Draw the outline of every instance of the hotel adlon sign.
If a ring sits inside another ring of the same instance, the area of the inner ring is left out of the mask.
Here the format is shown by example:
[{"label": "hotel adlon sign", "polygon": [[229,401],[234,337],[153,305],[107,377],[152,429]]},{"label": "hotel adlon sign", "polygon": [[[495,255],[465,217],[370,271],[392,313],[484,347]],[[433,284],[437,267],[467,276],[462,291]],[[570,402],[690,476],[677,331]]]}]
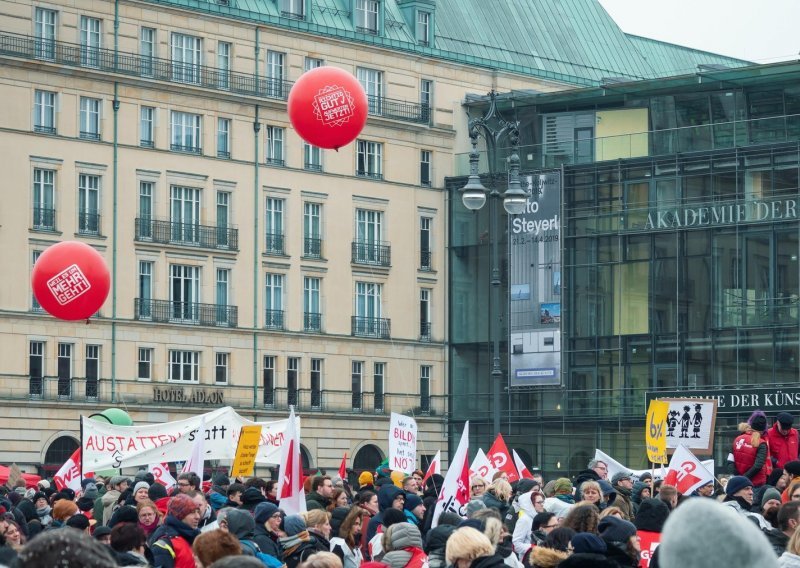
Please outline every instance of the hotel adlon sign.
[{"label": "hotel adlon sign", "polygon": [[646,230],[666,230],[686,228],[714,227],[747,223],[789,221],[798,219],[798,200],[793,198],[771,200],[751,200],[743,202],[732,202],[709,205],[651,209],[648,213],[644,228]]}]

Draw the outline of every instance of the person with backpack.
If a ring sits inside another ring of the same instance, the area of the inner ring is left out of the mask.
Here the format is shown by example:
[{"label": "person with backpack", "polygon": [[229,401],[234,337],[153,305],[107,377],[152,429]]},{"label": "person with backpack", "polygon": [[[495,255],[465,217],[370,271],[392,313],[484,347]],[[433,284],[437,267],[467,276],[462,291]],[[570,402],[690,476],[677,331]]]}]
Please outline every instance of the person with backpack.
[{"label": "person with backpack", "polygon": [[200,533],[197,527],[200,521],[201,515],[198,505],[188,496],[184,494],[178,494],[170,499],[164,524],[153,534],[154,539],[151,549],[153,556],[153,565],[159,568],[196,568],[192,547],[194,540]]},{"label": "person with backpack", "polygon": [[227,514],[226,519],[228,531],[238,539],[242,547],[242,551],[245,556],[251,556],[261,561],[264,566],[271,568],[280,568],[283,563],[275,557],[263,552],[254,540],[255,526],[255,520],[248,512],[238,509],[230,509]]}]

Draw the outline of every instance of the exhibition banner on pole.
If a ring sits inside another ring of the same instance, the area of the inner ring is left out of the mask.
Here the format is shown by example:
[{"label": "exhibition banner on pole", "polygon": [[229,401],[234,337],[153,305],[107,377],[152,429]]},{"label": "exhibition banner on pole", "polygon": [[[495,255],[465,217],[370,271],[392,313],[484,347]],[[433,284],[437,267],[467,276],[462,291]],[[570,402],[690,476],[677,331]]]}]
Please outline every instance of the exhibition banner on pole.
[{"label": "exhibition banner on pole", "polygon": [[392,470],[399,470],[411,474],[416,468],[417,425],[415,420],[411,417],[392,412],[391,417],[389,433],[389,465]]}]

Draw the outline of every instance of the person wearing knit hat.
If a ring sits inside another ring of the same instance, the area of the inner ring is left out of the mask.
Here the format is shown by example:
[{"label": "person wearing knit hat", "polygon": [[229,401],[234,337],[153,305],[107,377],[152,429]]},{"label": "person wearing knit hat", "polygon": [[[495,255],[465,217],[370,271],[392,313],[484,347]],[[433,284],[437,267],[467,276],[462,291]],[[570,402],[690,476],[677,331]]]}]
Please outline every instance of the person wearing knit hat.
[{"label": "person wearing knit hat", "polygon": [[417,495],[412,493],[407,493],[404,503],[404,513],[409,522],[418,526],[423,519],[426,509],[421,498]]},{"label": "person wearing knit hat", "polygon": [[83,488],[82,497],[91,499],[94,503],[100,495],[96,484],[90,481],[90,482],[84,485]]},{"label": "person wearing knit hat", "polygon": [[773,461],[773,465],[777,468],[783,468],[785,464],[798,459],[798,448],[799,438],[797,429],[793,428],[794,417],[789,412],[781,412],[776,415],[774,425],[768,430],[767,437],[769,442],[770,454]]},{"label": "person wearing knit hat", "polygon": [[615,561],[621,566],[638,566],[640,554],[640,542],[635,525],[628,521],[610,515],[601,519],[598,526],[599,535],[606,543],[608,550],[606,556]]},{"label": "person wearing knit hat", "polygon": [[145,481],[138,481],[134,486],[132,494],[134,505],[146,500],[150,500],[149,493],[149,484]]},{"label": "person wearing knit hat", "polygon": [[471,518],[477,511],[488,508],[482,499],[471,499],[466,506],[466,514],[467,518]]},{"label": "person wearing knit hat", "polygon": [[281,558],[281,550],[278,545],[278,539],[280,536],[280,527],[283,521],[283,512],[273,503],[266,501],[258,504],[254,510],[254,514],[255,528],[253,540],[265,554],[269,554],[277,558]]},{"label": "person wearing knit hat", "polygon": [[368,471],[364,471],[358,476],[359,491],[368,490],[374,491],[374,478],[372,473]]},{"label": "person wearing knit hat", "polygon": [[195,537],[200,534],[197,529],[201,516],[199,507],[192,498],[185,494],[180,493],[170,499],[167,509],[168,513],[163,525],[153,533],[151,550],[153,554],[153,565],[168,568],[176,566],[194,566],[192,547]]},{"label": "person wearing knit hat", "polygon": [[570,542],[573,552],[569,557],[558,564],[558,568],[604,568],[619,567],[619,564],[607,557],[607,547],[604,541],[597,535],[590,533],[577,533],[572,538]]},{"label": "person wearing knit hat", "polygon": [[675,510],[670,516],[665,526],[658,552],[660,566],[667,568],[677,567],[684,568],[704,568],[711,565],[729,568],[778,568],[777,559],[765,536],[754,524],[732,510],[709,499],[690,499]]},{"label": "person wearing knit hat", "polygon": [[78,512],[78,507],[75,502],[64,499],[59,499],[54,504],[52,514],[54,523],[61,523],[57,526],[62,526],[67,519]]},{"label": "person wearing knit hat", "polygon": [[545,499],[543,504],[545,511],[554,513],[559,520],[565,517],[575,502],[572,494],[573,490],[573,486],[569,479],[565,478],[559,478],[554,481],[553,486],[554,495]]},{"label": "person wearing knit hat", "polygon": [[165,486],[160,483],[155,483],[150,485],[148,489],[148,495],[151,501],[155,502],[162,498],[169,496]]},{"label": "person wearing knit hat", "polygon": [[751,480],[754,486],[764,485],[772,470],[772,465],[768,440],[766,435],[767,425],[766,415],[761,411],[755,411],[747,422],[739,424],[738,428],[741,433],[734,441],[732,451],[734,459],[734,464],[737,475],[746,477]]},{"label": "person wearing knit hat", "polygon": [[652,557],[654,550],[656,550],[659,544],[664,525],[670,514],[670,510],[666,503],[659,499],[647,498],[642,501],[638,510],[634,521],[640,541],[639,543],[641,548]]}]

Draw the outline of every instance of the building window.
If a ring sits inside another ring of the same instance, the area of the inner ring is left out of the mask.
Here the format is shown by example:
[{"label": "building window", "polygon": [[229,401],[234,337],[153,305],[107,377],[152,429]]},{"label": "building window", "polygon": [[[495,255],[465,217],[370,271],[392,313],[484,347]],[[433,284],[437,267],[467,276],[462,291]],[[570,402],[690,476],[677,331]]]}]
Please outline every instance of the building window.
[{"label": "building window", "polygon": [[384,266],[388,266],[390,262],[390,248],[382,241],[383,231],[383,212],[379,211],[363,209],[356,209],[356,216],[355,239],[352,252],[352,262],[362,264],[372,264]]},{"label": "building window", "polygon": [[[32,292],[32,311],[39,312],[43,310],[37,299],[35,295]],[[32,253],[32,267],[35,265],[39,257],[41,256],[42,252],[41,250],[33,250]]]},{"label": "building window", "polygon": [[37,7],[35,11],[35,23],[34,27],[35,45],[35,56],[40,59],[55,59],[55,51],[57,11]]},{"label": "building window", "polygon": [[137,239],[145,240],[153,238],[153,202],[154,182],[146,181],[140,181],[139,186],[138,221],[137,222]]},{"label": "building window", "polygon": [[298,385],[299,363],[299,357],[287,357],[287,404],[290,406],[297,406],[298,402]]},{"label": "building window", "polygon": [[140,143],[141,147],[154,148],[154,135],[155,113],[155,107],[142,106],[140,109]]},{"label": "building window", "polygon": [[284,255],[284,215],[285,199],[268,197],[266,200],[266,220],[265,224],[266,238],[266,242],[265,246],[267,254],[280,255]]},{"label": "building window", "polygon": [[266,355],[263,359],[263,402],[265,407],[273,407],[275,399],[275,356]]},{"label": "building window", "polygon": [[190,382],[195,383],[199,382],[199,369],[200,353],[196,351],[169,350],[169,375],[168,380],[172,382]]},{"label": "building window", "polygon": [[267,96],[271,97],[280,98],[284,98],[284,67],[285,53],[268,50],[267,55]]},{"label": "building window", "polygon": [[170,215],[171,233],[170,237],[173,242],[191,244],[199,244],[200,240],[200,230],[199,232],[201,192],[199,188],[172,186],[171,190]]},{"label": "building window", "polygon": [[430,31],[431,13],[424,11],[418,11],[417,14],[416,37],[419,44],[425,46],[430,45]]},{"label": "building window", "polygon": [[429,217],[423,216],[420,219],[420,269],[428,271],[432,270],[432,257],[431,248],[432,226],[433,219]]},{"label": "building window", "polygon": [[78,232],[87,235],[100,235],[100,218],[99,207],[100,177],[95,175],[80,174],[78,184]]},{"label": "building window", "polygon": [[305,57],[304,64],[304,72],[317,68],[324,66],[324,62],[321,58]]},{"label": "building window", "polygon": [[374,362],[373,387],[373,400],[374,410],[377,412],[383,412],[385,407],[385,373],[386,363],[382,362]]},{"label": "building window", "polygon": [[57,393],[59,397],[70,397],[72,393],[71,389],[73,372],[72,360],[73,356],[73,345],[69,343],[58,343],[57,373]]},{"label": "building window", "polygon": [[285,128],[273,126],[266,126],[266,163],[273,165],[284,166],[285,164],[283,148]]},{"label": "building window", "polygon": [[202,119],[201,115],[175,111],[171,111],[171,150],[200,154],[202,152],[201,137],[201,127]]},{"label": "building window", "polygon": [[215,354],[215,383],[219,385],[227,384],[229,379],[229,353],[219,352]]},{"label": "building window", "polygon": [[217,236],[216,243],[218,247],[228,247],[230,244],[229,232],[230,224],[230,208],[231,192],[217,192],[216,216],[217,228]]},{"label": "building window", "polygon": [[378,20],[379,0],[356,0],[355,20],[357,31],[364,33],[374,34],[378,34]]},{"label": "building window", "polygon": [[266,309],[265,324],[265,328],[281,330],[284,326],[284,300],[283,296],[284,278],[283,274],[266,273],[266,296],[265,305]]},{"label": "building window", "polygon": [[432,183],[431,176],[431,163],[432,151],[421,150],[420,155],[420,184],[424,187],[431,187]]},{"label": "building window", "polygon": [[141,71],[144,76],[153,76],[155,60],[157,54],[156,29],[143,26],[140,30],[140,45],[141,67]]},{"label": "building window", "polygon": [[215,320],[218,325],[229,325],[229,319],[228,308],[231,296],[230,291],[231,269],[219,268],[216,271],[216,316]]},{"label": "building window", "polygon": [[431,371],[432,367],[427,365],[422,365],[420,368],[420,384],[419,388],[420,396],[420,408],[421,412],[428,413],[431,411]]},{"label": "building window", "polygon": [[310,373],[311,409],[322,409],[322,388],[321,390],[323,360],[321,359],[311,358],[310,363],[311,369]]},{"label": "building window", "polygon": [[375,179],[382,179],[382,154],[383,144],[364,140],[357,140],[357,162],[356,175],[363,177],[369,177]]},{"label": "building window", "polygon": [[138,307],[136,317],[139,319],[152,319],[152,294],[153,272],[154,263],[151,261],[139,261],[138,266],[138,278],[139,282],[138,287]]},{"label": "building window", "polygon": [[230,85],[231,61],[231,53],[232,43],[220,41],[217,45],[217,67],[218,79],[217,84],[220,89],[228,89]]},{"label": "building window", "polygon": [[382,284],[367,282],[356,282],[355,313],[353,329],[354,336],[387,338],[389,335],[388,322],[382,319]]},{"label": "building window", "polygon": [[80,137],[84,139],[100,140],[100,116],[101,100],[93,98],[80,97]]},{"label": "building window", "polygon": [[35,90],[34,113],[34,131],[49,134],[56,134],[55,114],[56,96],[55,92]]},{"label": "building window", "polygon": [[420,290],[419,308],[420,312],[419,316],[420,325],[419,336],[421,341],[431,341],[431,290],[424,288]]},{"label": "building window", "polygon": [[35,230],[55,231],[55,211],[54,207],[55,179],[55,171],[36,168],[33,173],[33,220],[32,225]]},{"label": "building window", "polygon": [[322,257],[321,250],[322,239],[321,238],[321,216],[322,204],[311,202],[304,202],[304,241],[303,256],[307,258],[314,258],[318,259]]},{"label": "building window", "polygon": [[44,362],[44,342],[40,341],[31,341],[29,344],[29,394],[32,396],[41,396],[43,392]]},{"label": "building window", "polygon": [[171,264],[170,269],[170,293],[171,311],[170,316],[173,322],[197,323],[199,319],[198,311],[200,274],[200,267]]},{"label": "building window", "polygon": [[100,359],[100,345],[86,345],[85,372],[85,395],[87,399],[96,399],[98,396]]},{"label": "building window", "polygon": [[321,279],[317,277],[304,277],[304,330],[307,331],[317,332],[321,330],[321,316],[320,291]]},{"label": "building window", "polygon": [[422,106],[423,118],[426,123],[430,121],[433,104],[433,81],[428,79],[422,79],[420,83],[420,103]]},{"label": "building window", "polygon": [[362,384],[364,361],[352,361],[351,383],[352,399],[352,409],[358,411],[362,410],[363,396]]},{"label": "building window", "polygon": [[152,380],[152,368],[153,354],[154,350],[151,348],[138,348],[138,367],[137,378],[143,380]]},{"label": "building window", "polygon": [[383,72],[378,70],[359,67],[357,69],[357,78],[363,87],[368,98],[369,114],[376,115],[380,115],[382,111],[383,87]]},{"label": "building window", "polygon": [[231,127],[231,120],[226,118],[218,118],[217,125],[217,156],[220,158],[229,159],[231,156],[231,152],[230,141],[231,135],[230,131]]},{"label": "building window", "polygon": [[81,64],[90,67],[99,67],[100,63],[101,35],[101,19],[82,16],[80,20],[80,35],[81,57]]},{"label": "building window", "polygon": [[320,148],[304,142],[303,146],[304,162],[304,167],[306,170],[317,171],[322,171],[322,152]]},{"label": "building window", "polygon": [[201,54],[201,38],[193,36],[177,33],[173,33],[171,37],[172,76],[172,80],[181,82],[192,83],[200,83]]},{"label": "building window", "polygon": [[305,19],[305,8],[304,6],[305,0],[280,0],[281,12],[282,16],[297,19]]}]

